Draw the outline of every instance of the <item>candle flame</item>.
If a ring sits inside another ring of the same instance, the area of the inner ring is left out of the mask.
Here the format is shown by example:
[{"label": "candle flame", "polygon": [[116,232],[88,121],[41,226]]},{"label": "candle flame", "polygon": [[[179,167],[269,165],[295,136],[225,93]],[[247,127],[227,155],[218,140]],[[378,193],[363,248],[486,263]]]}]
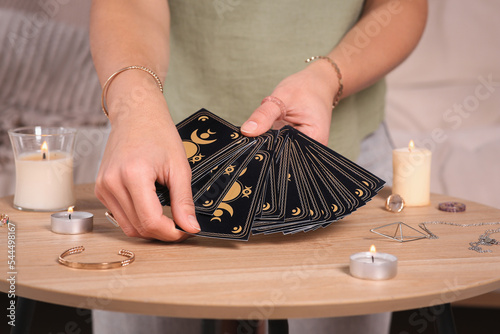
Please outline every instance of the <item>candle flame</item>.
[{"label": "candle flame", "polygon": [[69,206],[71,207],[68,207],[68,212],[69,214],[73,213],[74,206],[73,208],[73,206]]},{"label": "candle flame", "polygon": [[48,145],[46,141],[44,141],[41,146],[41,150],[43,158],[44,159],[46,159],[48,154]]},{"label": "candle flame", "polygon": [[411,139],[408,145],[408,148],[411,153],[412,151],[415,147],[414,141],[412,140]]},{"label": "candle flame", "polygon": [[370,252],[372,255],[376,253],[376,249],[375,245],[371,245],[370,250]]}]

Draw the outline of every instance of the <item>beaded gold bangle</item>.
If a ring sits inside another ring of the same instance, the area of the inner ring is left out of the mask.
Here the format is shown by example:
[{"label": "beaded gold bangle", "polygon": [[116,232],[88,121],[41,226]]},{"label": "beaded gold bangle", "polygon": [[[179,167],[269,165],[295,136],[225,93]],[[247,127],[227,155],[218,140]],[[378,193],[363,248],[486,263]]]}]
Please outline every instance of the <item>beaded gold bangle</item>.
[{"label": "beaded gold bangle", "polygon": [[130,66],[120,69],[111,75],[107,80],[103,86],[101,98],[101,106],[103,111],[105,115],[109,118],[109,115],[107,110],[106,97],[107,92],[109,85],[114,78],[119,74],[125,71],[134,69],[138,69],[143,71],[151,75],[155,80],[161,92],[163,93],[163,86],[161,81],[157,74],[147,67],[134,65]]},{"label": "beaded gold bangle", "polygon": [[86,249],[82,246],[78,246],[69,249],[65,251],[59,256],[58,261],[61,264],[72,268],[79,269],[109,269],[122,267],[131,264],[135,259],[135,254],[130,251],[122,249],[117,253],[122,256],[127,257],[125,260],[112,262],[94,263],[74,262],[66,260],[65,257],[71,255],[81,253]]},{"label": "beaded gold bangle", "polygon": [[338,104],[342,95],[343,91],[343,84],[342,75],[340,69],[336,63],[330,58],[325,56],[314,56],[305,60],[306,63],[309,63],[319,59],[323,59],[328,61],[334,68],[337,74],[338,81],[339,85],[339,88],[333,102],[332,109],[336,107]]}]

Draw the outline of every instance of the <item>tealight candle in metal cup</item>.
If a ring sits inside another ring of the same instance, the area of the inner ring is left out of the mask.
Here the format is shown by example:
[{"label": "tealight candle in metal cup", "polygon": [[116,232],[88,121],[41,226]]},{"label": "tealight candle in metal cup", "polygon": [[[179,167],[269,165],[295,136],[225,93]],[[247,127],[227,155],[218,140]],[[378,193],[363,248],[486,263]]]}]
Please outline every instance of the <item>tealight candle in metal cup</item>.
[{"label": "tealight candle in metal cup", "polygon": [[67,212],[58,212],[51,215],[51,228],[52,232],[60,234],[81,234],[91,232],[93,229],[93,214],[89,213],[90,212],[73,211],[73,207],[69,207]]},{"label": "tealight candle in metal cup", "polygon": [[362,252],[354,254],[350,256],[350,272],[352,276],[363,279],[372,280],[386,280],[395,277],[397,273],[397,257],[390,254],[376,252],[375,246],[371,245],[370,252]]}]

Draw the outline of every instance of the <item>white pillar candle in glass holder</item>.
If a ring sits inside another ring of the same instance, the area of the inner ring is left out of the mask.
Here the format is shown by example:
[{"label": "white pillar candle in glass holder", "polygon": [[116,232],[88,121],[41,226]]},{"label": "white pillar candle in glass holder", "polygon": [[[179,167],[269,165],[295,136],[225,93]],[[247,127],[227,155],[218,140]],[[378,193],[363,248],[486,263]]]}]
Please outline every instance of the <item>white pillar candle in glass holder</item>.
[{"label": "white pillar candle in glass holder", "polygon": [[13,205],[16,209],[28,211],[57,211],[66,209],[75,204],[75,199],[73,177],[73,157],[76,129],[59,127],[45,127],[38,126],[20,128],[9,131],[9,135],[14,151],[16,170],[16,185]]}]

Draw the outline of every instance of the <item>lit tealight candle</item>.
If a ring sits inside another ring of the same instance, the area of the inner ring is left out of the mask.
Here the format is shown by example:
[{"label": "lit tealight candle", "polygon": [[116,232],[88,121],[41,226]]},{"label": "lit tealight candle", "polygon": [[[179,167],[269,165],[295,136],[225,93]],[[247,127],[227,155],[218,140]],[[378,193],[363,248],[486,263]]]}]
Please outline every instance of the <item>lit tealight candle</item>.
[{"label": "lit tealight candle", "polygon": [[352,276],[363,279],[372,280],[386,280],[395,277],[397,273],[397,257],[393,255],[384,253],[377,253],[374,245],[372,245],[369,252],[362,252],[354,254],[350,256],[350,272]]},{"label": "lit tealight candle", "polygon": [[431,151],[421,148],[415,148],[413,139],[409,144],[408,148],[402,148],[393,150],[393,180],[392,193],[400,195],[403,199],[406,206],[424,206],[430,204],[430,185],[431,163]]},{"label": "lit tealight candle", "polygon": [[91,232],[93,229],[93,214],[86,212],[73,211],[73,207],[69,207],[67,212],[58,212],[51,215],[51,230],[56,233],[63,234],[79,234]]}]

